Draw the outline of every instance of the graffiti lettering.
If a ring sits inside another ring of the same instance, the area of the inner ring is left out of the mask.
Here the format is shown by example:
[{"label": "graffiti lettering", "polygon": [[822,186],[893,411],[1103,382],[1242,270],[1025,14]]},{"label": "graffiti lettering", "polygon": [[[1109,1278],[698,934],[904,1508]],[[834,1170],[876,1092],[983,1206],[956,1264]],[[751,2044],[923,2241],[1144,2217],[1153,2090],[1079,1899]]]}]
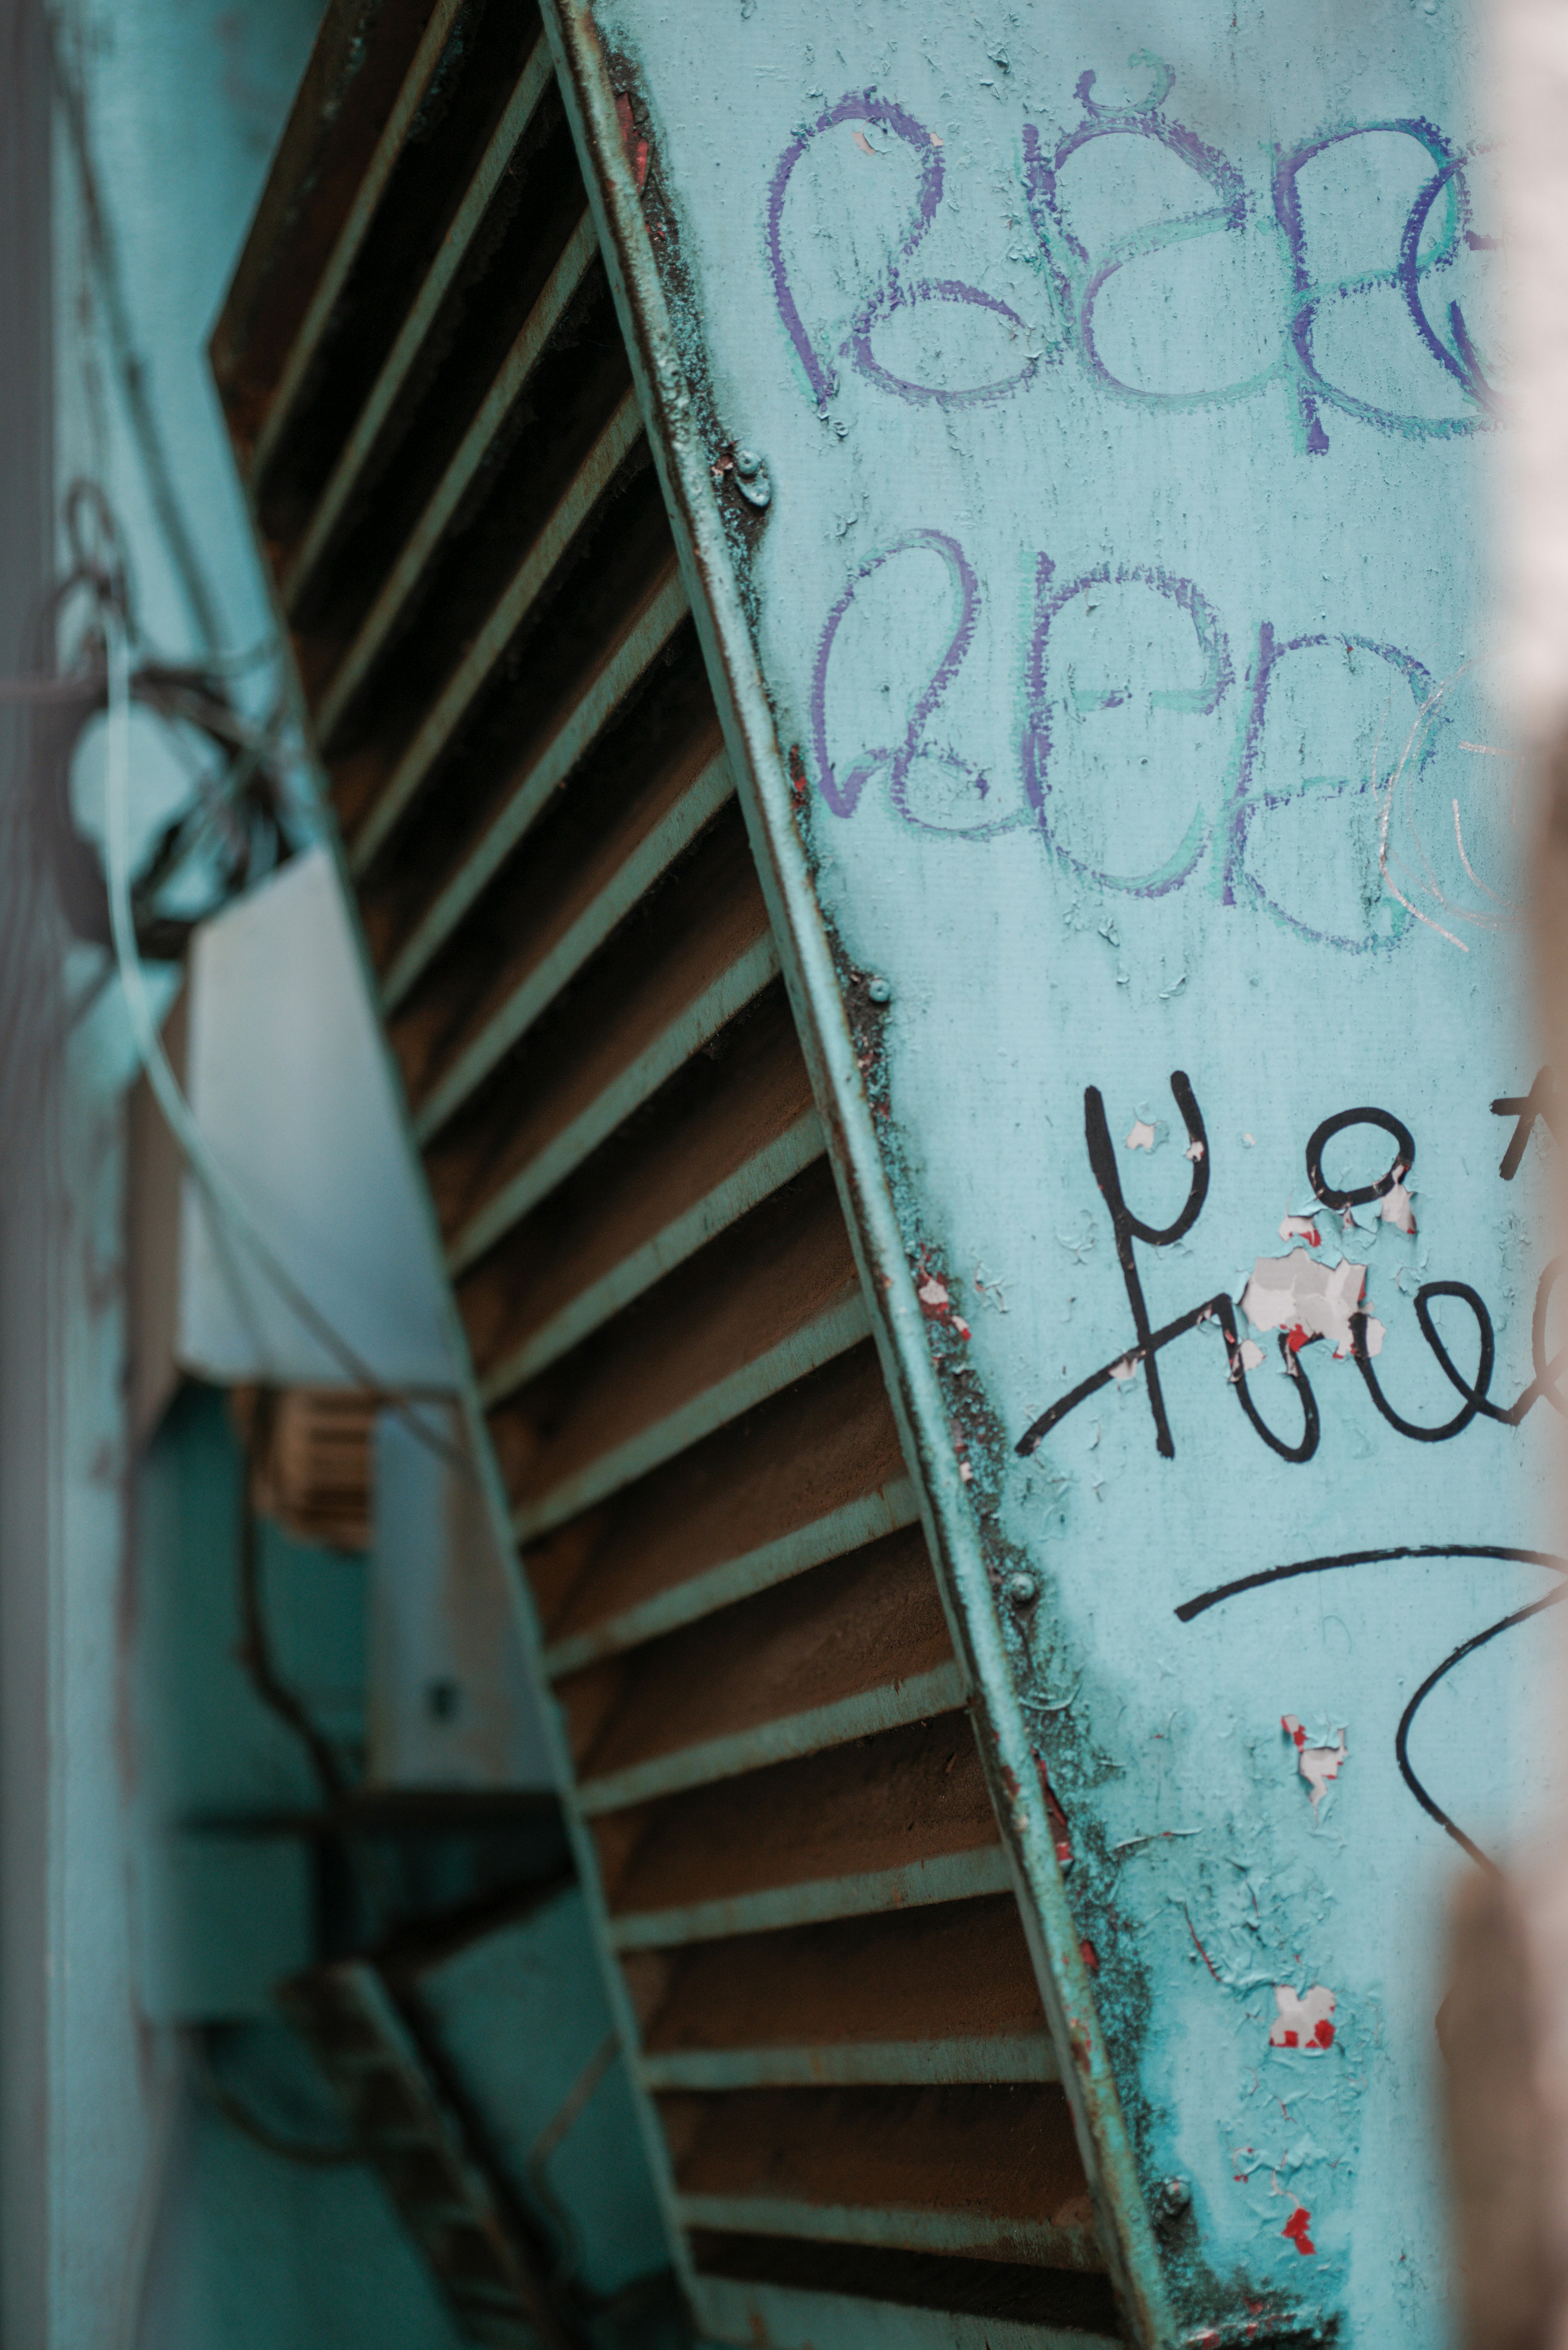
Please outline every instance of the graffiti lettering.
[{"label": "graffiti lettering", "polygon": [[[949,533],[923,527],[906,534],[860,564],[836,601],[821,631],[812,673],[810,728],[821,795],[835,816],[853,816],[871,779],[886,773],[892,806],[901,820],[920,830],[982,842],[1033,821],[1049,853],[1066,870],[1098,888],[1148,899],[1186,887],[1211,854],[1211,887],[1220,903],[1260,911],[1303,940],[1352,954],[1397,947],[1411,932],[1417,915],[1400,893],[1376,881],[1361,902],[1362,928],[1334,928],[1288,903],[1257,868],[1260,828],[1312,793],[1318,798],[1356,800],[1379,794],[1386,780],[1375,772],[1336,775],[1297,775],[1283,787],[1264,782],[1264,756],[1272,704],[1284,679],[1313,654],[1340,654],[1349,670],[1381,663],[1411,700],[1414,744],[1406,754],[1407,784],[1428,773],[1449,722],[1427,665],[1402,648],[1361,634],[1317,632],[1281,640],[1269,621],[1258,624],[1230,755],[1210,806],[1195,802],[1179,837],[1158,864],[1135,872],[1113,872],[1071,844],[1052,769],[1060,714],[1080,725],[1132,700],[1131,682],[1085,688],[1066,663],[1059,679],[1053,667],[1055,634],[1075,609],[1094,610],[1093,595],[1107,587],[1150,596],[1182,614],[1192,629],[1195,656],[1191,683],[1150,690],[1150,706],[1179,717],[1212,718],[1236,681],[1230,640],[1214,604],[1194,582],[1152,567],[1101,564],[1058,586],[1051,556],[1035,559],[1034,614],[1024,669],[1024,709],[1017,750],[1024,806],[1004,813],[994,805],[992,778],[956,750],[928,739],[940,706],[973,649],[983,604],[982,585],[961,544]],[[912,700],[900,741],[859,752],[842,771],[831,747],[830,686],[840,631],[866,585],[897,559],[935,555],[946,568],[952,597],[951,633],[926,683]],[[917,762],[940,769],[954,811],[940,822],[913,805],[910,782]]]},{"label": "graffiti lettering", "polygon": [[[1092,1086],[1085,1094],[1085,1145],[1090,1166],[1108,1209],[1133,1325],[1134,1341],[1055,1401],[1031,1424],[1014,1446],[1019,1456],[1028,1457],[1054,1429],[1095,1394],[1142,1369],[1159,1456],[1173,1460],[1176,1451],[1158,1368],[1160,1353],[1189,1332],[1212,1323],[1224,1338],[1230,1383],[1246,1419],[1269,1448],[1292,1463],[1305,1464],[1318,1450],[1321,1419],[1302,1355],[1321,1333],[1281,1328],[1276,1342],[1284,1369],[1295,1384],[1303,1417],[1301,1438],[1290,1442],[1267,1426],[1250,1390],[1235,1301],[1220,1291],[1157,1328],[1151,1326],[1134,1243],[1159,1249],[1185,1237],[1197,1222],[1207,1198],[1211,1170],[1207,1133],[1189,1079],[1179,1069],[1170,1076],[1171,1090],[1188,1132],[1190,1170],[1188,1201],[1172,1223],[1157,1228],[1136,1216],[1126,1201],[1101,1094]],[[1459,1410],[1433,1427],[1407,1419],[1388,1399],[1374,1365],[1376,1334],[1364,1299],[1349,1310],[1350,1354],[1375,1409],[1397,1433],[1416,1442],[1441,1442],[1456,1437],[1479,1416],[1515,1428],[1542,1399],[1568,1419],[1561,1381],[1568,1368],[1568,1347],[1548,1355],[1549,1309],[1568,1260],[1559,1257],[1545,1267],[1538,1283],[1531,1334],[1532,1378],[1511,1406],[1490,1400],[1497,1347],[1491,1315],[1481,1295],[1468,1283],[1441,1279],[1422,1283],[1414,1298],[1417,1324],[1442,1375],[1461,1399]],[[1361,1106],[1337,1114],[1316,1128],[1305,1147],[1306,1173],[1315,1199],[1333,1213],[1388,1197],[1415,1165],[1416,1141],[1401,1121],[1383,1109]],[[1324,1152],[1335,1135],[1367,1125],[1386,1131],[1395,1142],[1395,1154],[1387,1171],[1371,1185],[1339,1190],[1324,1176]],[[1465,1377],[1438,1329],[1432,1305],[1437,1299],[1452,1299],[1467,1308],[1476,1325],[1477,1361],[1473,1376]]]},{"label": "graffiti lettering", "polygon": [[[965,304],[991,313],[1021,335],[1025,322],[1000,297],[960,280],[910,280],[905,269],[936,222],[946,185],[940,141],[907,110],[870,91],[847,94],[789,142],[774,169],[766,220],[774,304],[813,399],[824,413],[838,385],[835,359],[845,357],[872,383],[901,399],[951,407],[1007,398],[1071,350],[1099,390],[1115,399],[1177,411],[1248,400],[1278,382],[1289,392],[1299,447],[1315,456],[1328,451],[1325,408],[1406,438],[1450,438],[1484,429],[1496,420],[1498,400],[1461,301],[1452,296],[1435,320],[1426,288],[1466,257],[1495,251],[1497,241],[1476,232],[1469,168],[1484,150],[1461,151],[1437,125],[1415,116],[1343,125],[1274,155],[1266,197],[1251,196],[1239,167],[1165,111],[1176,76],[1166,61],[1142,51],[1131,62],[1147,67],[1152,85],[1143,99],[1118,107],[1097,99],[1094,72],[1082,74],[1075,88],[1083,119],[1052,143],[1032,121],[1023,124],[1023,198],[1044,267],[1060,339],[996,380],[954,389],[895,374],[876,357],[873,335],[893,314],[928,305]],[[794,172],[814,141],[845,123],[875,129],[907,150],[919,167],[908,223],[875,286],[862,294],[834,348],[806,328],[785,254],[784,208]],[[1228,348],[1249,317],[1256,363],[1229,383],[1175,388],[1130,379],[1127,360],[1111,360],[1102,316],[1123,274],[1164,257],[1170,271],[1191,266],[1185,246],[1222,236],[1244,276],[1250,242],[1272,241],[1276,256],[1248,283],[1288,288],[1282,312],[1275,290],[1228,301],[1225,328],[1195,337],[1201,351]],[[1412,200],[1400,205],[1384,265],[1321,278],[1314,273],[1310,198],[1333,202],[1321,182],[1324,163],[1365,141],[1401,142],[1420,159],[1420,182]],[[1140,140],[1192,176],[1199,203],[1088,245],[1073,226],[1074,164],[1095,147],[1127,140]],[[1458,411],[1434,414],[1374,399],[1331,374],[1319,351],[1324,335],[1345,303],[1358,303],[1371,319],[1366,359],[1379,355],[1407,375],[1410,358],[1436,368]],[[1397,318],[1415,347],[1402,353],[1391,347]]]}]

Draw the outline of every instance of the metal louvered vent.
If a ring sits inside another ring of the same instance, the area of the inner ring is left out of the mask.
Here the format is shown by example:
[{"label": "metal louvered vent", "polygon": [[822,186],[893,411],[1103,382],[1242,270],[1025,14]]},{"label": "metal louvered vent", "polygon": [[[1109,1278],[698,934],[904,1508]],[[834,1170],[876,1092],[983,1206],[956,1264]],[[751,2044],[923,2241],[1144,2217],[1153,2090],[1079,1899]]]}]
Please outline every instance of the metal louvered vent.
[{"label": "metal louvered vent", "polygon": [[801,2293],[847,2293],[947,2314],[941,2340],[998,2339],[995,2317],[1116,2333],[1074,2132],[807,1076],[545,33],[529,8],[358,0],[332,9],[214,343],[214,364],[300,671],[523,1561],[542,1654],[576,1765],[575,1804],[660,2164],[677,2259],[708,2336],[784,2341]]}]

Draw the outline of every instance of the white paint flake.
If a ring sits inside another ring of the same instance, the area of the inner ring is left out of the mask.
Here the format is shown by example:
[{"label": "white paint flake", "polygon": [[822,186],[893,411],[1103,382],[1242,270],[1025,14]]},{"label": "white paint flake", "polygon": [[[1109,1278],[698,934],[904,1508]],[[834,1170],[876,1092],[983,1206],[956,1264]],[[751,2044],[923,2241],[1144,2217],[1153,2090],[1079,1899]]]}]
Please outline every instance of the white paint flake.
[{"label": "white paint flake", "polygon": [[1401,1180],[1397,1180],[1382,1199],[1379,1211],[1381,1219],[1407,1235],[1415,1235],[1417,1229],[1411,1195]]},{"label": "white paint flake", "polygon": [[1279,1224],[1279,1236],[1282,1242],[1298,1238],[1307,1240],[1314,1248],[1321,1246],[1321,1236],[1315,1224],[1311,1218],[1287,1213]]},{"label": "white paint flake", "polygon": [[[1298,1248],[1283,1258],[1259,1257],[1240,1302],[1254,1329],[1284,1331],[1293,1352],[1317,1338],[1328,1338],[1338,1359],[1352,1355],[1351,1315],[1361,1307],[1366,1276],[1365,1268],[1345,1258],[1332,1267]],[[1365,1326],[1368,1356],[1379,1354],[1385,1332],[1381,1322],[1369,1318]]]},{"label": "white paint flake", "polygon": [[1183,1153],[1184,1158],[1194,1163],[1201,1162],[1205,1156],[1205,1144],[1200,1140],[1193,1140]]},{"label": "white paint flake", "polygon": [[1113,1381],[1124,1382],[1135,1377],[1137,1365],[1129,1355],[1121,1358],[1110,1367],[1109,1376]]},{"label": "white paint flake", "polygon": [[1262,1367],[1266,1359],[1263,1349],[1249,1337],[1241,1341],[1239,1351],[1242,1369],[1250,1372]]},{"label": "white paint flake", "polygon": [[1140,1118],[1136,1120],[1125,1139],[1125,1147],[1130,1149],[1141,1149],[1152,1152],[1156,1145],[1157,1136],[1155,1126]]},{"label": "white paint flake", "polygon": [[1330,1783],[1336,1778],[1348,1757],[1343,1728],[1339,1732],[1336,1744],[1310,1743],[1305,1728],[1293,1713],[1282,1716],[1282,1728],[1296,1746],[1300,1773],[1309,1783],[1313,1808],[1315,1815]]},{"label": "white paint flake", "polygon": [[1294,2048],[1315,2053],[1325,2052],[1333,2043],[1335,2029],[1333,2020],[1337,2003],[1335,1994],[1321,1984],[1314,1984],[1301,1995],[1291,1986],[1274,1986],[1277,2014],[1269,2034],[1269,2045],[1273,2048]]}]

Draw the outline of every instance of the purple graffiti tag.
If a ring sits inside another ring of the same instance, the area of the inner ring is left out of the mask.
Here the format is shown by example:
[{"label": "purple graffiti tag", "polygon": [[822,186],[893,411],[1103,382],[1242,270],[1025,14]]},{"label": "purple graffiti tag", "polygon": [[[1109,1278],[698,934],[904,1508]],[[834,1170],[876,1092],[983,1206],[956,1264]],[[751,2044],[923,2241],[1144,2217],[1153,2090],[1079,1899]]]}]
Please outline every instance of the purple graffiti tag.
[{"label": "purple graffiti tag", "polygon": [[[1462,244],[1471,251],[1497,251],[1500,240],[1477,234],[1470,226],[1470,199],[1465,172],[1470,157],[1454,157],[1430,179],[1411,207],[1401,244],[1398,275],[1408,311],[1428,349],[1473,399],[1493,415],[1499,413],[1496,395],[1485,375],[1458,301],[1449,302],[1447,317],[1453,341],[1451,349],[1433,328],[1421,297],[1420,280],[1424,272],[1452,265]],[[1435,201],[1452,182],[1458,197],[1457,214],[1441,246],[1424,265],[1419,262],[1419,242]]]},{"label": "purple graffiti tag", "polygon": [[972,305],[998,314],[1020,332],[1027,332],[1024,321],[1005,302],[977,288],[956,281],[921,282],[906,286],[895,277],[856,318],[848,346],[860,370],[892,393],[914,401],[940,401],[950,406],[973,404],[1006,397],[1039,365],[1039,354],[1029,354],[1023,369],[1013,375],[986,384],[952,390],[942,390],[892,375],[876,358],[869,340],[873,328],[896,311],[927,302],[950,302]]},{"label": "purple graffiti tag", "polygon": [[[1293,308],[1289,338],[1303,445],[1309,454],[1324,454],[1330,445],[1320,411],[1325,403],[1383,430],[1409,438],[1452,438],[1483,429],[1490,420],[1485,413],[1436,419],[1384,409],[1332,383],[1319,369],[1313,345],[1317,315],[1324,305],[1379,287],[1398,287],[1407,306],[1420,277],[1450,261],[1468,203],[1461,177],[1448,169],[1463,161],[1437,126],[1417,117],[1350,126],[1323,135],[1293,151],[1277,154],[1273,181],[1275,215],[1287,249],[1293,286]],[[1446,190],[1450,208],[1449,233],[1438,254],[1420,263],[1417,249],[1426,214],[1417,197],[1416,210],[1420,215],[1413,233],[1407,221],[1395,266],[1317,284],[1310,272],[1299,185],[1300,172],[1315,158],[1351,140],[1379,135],[1401,135],[1416,141],[1438,166],[1428,198]],[[1437,337],[1423,335],[1428,347],[1479,407],[1480,396],[1465,372],[1455,366]]]},{"label": "purple graffiti tag", "polygon": [[[1434,682],[1424,664],[1400,648],[1355,634],[1314,633],[1279,643],[1270,623],[1262,622],[1220,830],[1222,848],[1216,874],[1217,895],[1229,907],[1247,902],[1266,911],[1282,925],[1310,942],[1355,954],[1397,947],[1410,931],[1411,916],[1402,906],[1395,912],[1388,933],[1381,938],[1369,932],[1359,937],[1321,931],[1291,912],[1266,890],[1247,867],[1249,836],[1255,819],[1299,800],[1304,792],[1320,787],[1328,797],[1361,796],[1377,788],[1376,775],[1329,781],[1306,777],[1284,791],[1258,791],[1253,787],[1266,723],[1269,695],[1282,660],[1295,653],[1333,647],[1366,653],[1392,667],[1408,687],[1418,712],[1430,700]],[[1435,749],[1435,733],[1428,733],[1418,755],[1418,767],[1425,769]]]},{"label": "purple graffiti tag", "polygon": [[869,90],[846,95],[794,139],[781,155],[771,182],[767,216],[768,250],[776,307],[821,413],[838,387],[829,355],[819,352],[802,318],[784,257],[782,220],[791,177],[813,139],[844,122],[867,122],[899,139],[915,151],[921,171],[912,220],[881,285],[857,313],[842,351],[849,353],[857,367],[882,388],[909,400],[952,406],[1004,398],[1035,372],[1040,355],[1032,353],[1015,374],[994,382],[953,390],[919,383],[892,374],[876,359],[869,338],[875,327],[897,311],[932,302],[969,304],[1002,316],[1018,332],[1025,331],[1024,321],[1005,303],[977,287],[956,281],[903,283],[899,265],[909,260],[929,230],[943,196],[944,174],[940,153],[929,131],[901,108]]},{"label": "purple graffiti tag", "polygon": [[[1168,599],[1189,617],[1203,660],[1203,673],[1193,687],[1155,690],[1149,696],[1154,706],[1195,715],[1212,715],[1234,681],[1228,639],[1215,608],[1192,582],[1152,567],[1101,565],[1053,592],[1054,566],[1049,556],[1039,556],[1036,576],[1037,616],[1026,661],[1026,720],[1021,746],[1024,788],[1048,849],[1061,863],[1087,882],[1148,899],[1182,887],[1191,877],[1208,847],[1212,825],[1200,805],[1196,806],[1180,842],[1159,866],[1137,876],[1116,875],[1093,867],[1066,849],[1055,836],[1050,815],[1052,743],[1047,676],[1049,639],[1056,619],[1072,602],[1096,586],[1137,586]],[[1121,706],[1130,700],[1130,688],[1075,694],[1075,705],[1084,712]]]},{"label": "purple graffiti tag", "polygon": [[[1035,125],[1023,126],[1023,174],[1025,203],[1054,294],[1059,318],[1097,382],[1119,398],[1180,411],[1247,398],[1275,378],[1280,362],[1229,386],[1198,392],[1168,393],[1127,384],[1106,366],[1096,344],[1096,307],[1114,276],[1131,263],[1199,235],[1245,231],[1248,204],[1242,176],[1226,158],[1160,111],[1176,78],[1172,68],[1148,52],[1137,52],[1129,61],[1155,68],[1154,88],[1147,98],[1127,108],[1103,105],[1092,96],[1096,75],[1086,71],[1076,87],[1085,118],[1046,155]],[[1071,159],[1096,140],[1129,137],[1149,140],[1163,147],[1208,185],[1215,201],[1192,212],[1116,238],[1097,263],[1070,227],[1060,177]]]},{"label": "purple graffiti tag", "polygon": [[[965,828],[929,824],[911,810],[907,800],[910,768],[918,755],[932,756],[964,778],[982,800],[991,789],[987,777],[952,753],[925,753],[924,733],[972,645],[981,607],[978,577],[957,540],[935,529],[917,529],[868,558],[853,575],[830,612],[819,643],[813,676],[811,723],[821,795],[833,813],[845,818],[853,815],[868,780],[881,768],[888,769],[891,803],[903,820],[922,830],[981,839],[1011,827],[1012,818]],[[839,629],[863,584],[892,559],[909,551],[935,553],[945,566],[960,608],[955,629],[929,681],[914,703],[900,744],[863,752],[842,780],[835,772],[827,743],[827,693],[829,663]]]}]

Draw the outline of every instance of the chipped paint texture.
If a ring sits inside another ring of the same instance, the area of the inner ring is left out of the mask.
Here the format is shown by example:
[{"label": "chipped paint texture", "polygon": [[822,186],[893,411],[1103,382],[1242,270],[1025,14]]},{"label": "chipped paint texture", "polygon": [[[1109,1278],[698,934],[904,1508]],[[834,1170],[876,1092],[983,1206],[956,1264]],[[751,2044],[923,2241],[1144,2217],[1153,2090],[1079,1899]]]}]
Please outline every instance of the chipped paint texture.
[{"label": "chipped paint texture", "polygon": [[1544,1525],[1563,1313],[1530,1235],[1552,1135],[1521,1005],[1518,775],[1486,588],[1484,490],[1499,421],[1496,215],[1476,26],[1461,0],[1375,0],[1325,16],[1282,0],[1078,0],[1049,9],[813,0],[593,0],[636,96],[701,325],[700,367],[726,447],[757,452],[773,488],[743,560],[780,759],[776,795],[846,962],[888,989],[868,1087],[905,1242],[909,1332],[939,1368],[946,1418],[921,1432],[941,1475],[950,1547],[990,1564],[1020,1706],[1041,1775],[1012,1796],[1056,1846],[1183,2339],[1240,2341],[1292,2314],[1381,2350],[1435,2350],[1447,2338],[1441,2187],[1429,2101],[1443,1875],[1529,1821],[1552,1746],[1528,1711],[1546,1630],[1526,1613],[1558,1586]]}]

